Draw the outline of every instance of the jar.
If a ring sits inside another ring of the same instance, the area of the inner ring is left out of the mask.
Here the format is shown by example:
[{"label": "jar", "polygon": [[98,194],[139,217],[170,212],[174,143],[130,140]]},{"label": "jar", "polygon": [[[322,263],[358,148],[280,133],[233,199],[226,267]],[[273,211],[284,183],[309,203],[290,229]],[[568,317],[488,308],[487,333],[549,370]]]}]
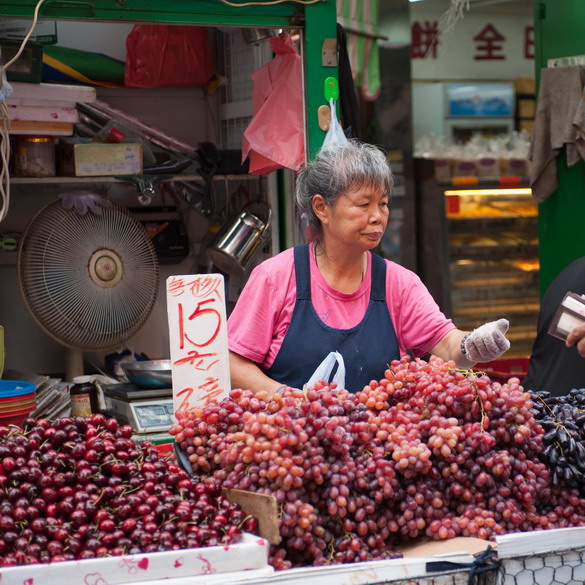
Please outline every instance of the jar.
[{"label": "jar", "polygon": [[55,158],[55,141],[53,137],[49,136],[19,136],[16,142],[15,167],[15,174],[19,177],[32,177],[37,178],[50,177],[54,177],[56,173]]},{"label": "jar", "polygon": [[78,416],[87,417],[99,412],[99,408],[97,387],[92,382],[90,376],[77,376],[73,378],[73,385],[70,389],[71,411],[71,417],[74,418]]}]

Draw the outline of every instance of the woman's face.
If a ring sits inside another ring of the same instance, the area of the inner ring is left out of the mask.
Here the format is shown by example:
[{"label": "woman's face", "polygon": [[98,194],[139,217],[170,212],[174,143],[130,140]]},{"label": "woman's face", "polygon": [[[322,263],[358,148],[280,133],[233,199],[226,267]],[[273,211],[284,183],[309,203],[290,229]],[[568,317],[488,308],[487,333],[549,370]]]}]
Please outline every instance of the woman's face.
[{"label": "woman's face", "polygon": [[389,216],[389,197],[376,186],[362,186],[345,194],[341,194],[332,206],[327,206],[322,199],[318,215],[321,220],[323,228],[323,234],[327,244],[346,246],[354,246],[367,250],[373,249],[379,244],[387,225]]}]

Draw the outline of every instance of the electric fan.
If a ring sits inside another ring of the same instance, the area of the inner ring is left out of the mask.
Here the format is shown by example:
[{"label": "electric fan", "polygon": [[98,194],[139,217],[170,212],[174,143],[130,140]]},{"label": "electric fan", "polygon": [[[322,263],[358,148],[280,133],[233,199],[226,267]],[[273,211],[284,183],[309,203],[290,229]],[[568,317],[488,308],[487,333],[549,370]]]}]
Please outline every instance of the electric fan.
[{"label": "electric fan", "polygon": [[20,289],[26,305],[35,320],[47,334],[68,348],[66,368],[67,381],[83,373],[83,351],[110,349],[115,348],[139,330],[149,316],[156,300],[159,283],[158,264],[155,250],[143,226],[127,209],[112,201],[100,208],[101,214],[90,212],[80,215],[73,209],[66,209],[57,199],[40,210],[29,223],[22,237],[17,260],[17,270]]}]

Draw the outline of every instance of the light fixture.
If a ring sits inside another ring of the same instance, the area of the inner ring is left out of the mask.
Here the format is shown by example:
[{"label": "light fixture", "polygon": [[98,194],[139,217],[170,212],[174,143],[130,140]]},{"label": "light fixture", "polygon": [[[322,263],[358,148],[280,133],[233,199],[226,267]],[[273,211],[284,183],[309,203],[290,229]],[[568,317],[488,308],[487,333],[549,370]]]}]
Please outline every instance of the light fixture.
[{"label": "light fixture", "polygon": [[532,191],[530,188],[502,189],[493,188],[495,189],[460,190],[448,190],[444,191],[444,196],[461,196],[472,195],[476,196],[483,195],[496,195],[500,196],[511,195],[523,195],[527,196],[532,195]]}]

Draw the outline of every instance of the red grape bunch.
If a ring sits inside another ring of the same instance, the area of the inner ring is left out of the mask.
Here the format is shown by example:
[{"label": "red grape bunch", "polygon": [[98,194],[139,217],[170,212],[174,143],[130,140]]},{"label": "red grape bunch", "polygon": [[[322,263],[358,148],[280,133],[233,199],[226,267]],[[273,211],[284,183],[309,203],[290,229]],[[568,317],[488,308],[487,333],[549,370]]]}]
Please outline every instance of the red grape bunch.
[{"label": "red grape bunch", "polygon": [[457,369],[455,364],[433,356],[427,361],[407,357],[391,362],[382,380],[373,380],[355,395],[321,382],[303,392],[290,388],[272,396],[235,388],[220,404],[210,403],[193,412],[183,413],[171,431],[190,456],[193,472],[231,487],[272,494],[278,503],[282,544],[272,547],[271,562],[277,568],[397,557],[396,547],[423,534],[440,540],[462,535],[490,539],[501,533],[585,525],[585,501],[571,482],[558,482],[542,457],[544,429],[535,416],[531,395],[524,391],[516,377],[503,384],[491,381],[487,375]]}]

